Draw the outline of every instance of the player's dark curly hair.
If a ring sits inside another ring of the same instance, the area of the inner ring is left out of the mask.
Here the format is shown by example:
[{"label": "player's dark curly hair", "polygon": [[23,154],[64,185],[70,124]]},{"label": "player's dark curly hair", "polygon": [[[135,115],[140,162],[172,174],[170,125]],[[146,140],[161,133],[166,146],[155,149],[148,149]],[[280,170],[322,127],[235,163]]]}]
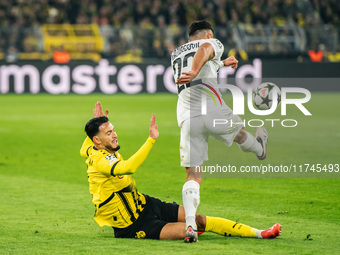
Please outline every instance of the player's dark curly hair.
[{"label": "player's dark curly hair", "polygon": [[92,140],[94,136],[96,136],[99,132],[99,127],[103,124],[107,122],[109,122],[109,120],[108,118],[104,116],[99,116],[101,117],[95,117],[91,119],[86,123],[85,127],[85,131],[89,138]]},{"label": "player's dark curly hair", "polygon": [[202,30],[208,29],[214,32],[214,31],[211,25],[208,21],[202,20],[200,21],[195,21],[190,25],[188,29],[188,33],[189,37],[191,37],[195,35],[197,31]]}]

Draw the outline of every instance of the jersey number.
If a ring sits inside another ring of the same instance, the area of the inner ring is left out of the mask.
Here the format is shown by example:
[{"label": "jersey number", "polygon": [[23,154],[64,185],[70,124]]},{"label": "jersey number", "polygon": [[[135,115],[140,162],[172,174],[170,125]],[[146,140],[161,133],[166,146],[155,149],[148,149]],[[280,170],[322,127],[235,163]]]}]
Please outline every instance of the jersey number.
[{"label": "jersey number", "polygon": [[[182,59],[181,57],[174,60],[173,63],[173,70],[174,74],[177,74],[176,81],[181,75],[182,69],[188,66],[188,60],[189,58],[194,56],[196,52],[189,52],[191,53],[187,53]],[[184,89],[184,84],[180,85],[178,85],[178,91],[182,91],[180,90]],[[182,87],[183,85],[183,88],[179,88]]]}]

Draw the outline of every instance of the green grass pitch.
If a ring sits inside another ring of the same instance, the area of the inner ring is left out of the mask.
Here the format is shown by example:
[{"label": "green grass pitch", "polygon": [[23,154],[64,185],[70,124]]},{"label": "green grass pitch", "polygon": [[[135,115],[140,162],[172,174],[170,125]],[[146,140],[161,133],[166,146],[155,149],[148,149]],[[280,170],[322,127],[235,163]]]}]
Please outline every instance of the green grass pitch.
[{"label": "green grass pitch", "polygon": [[[113,230],[107,227],[101,228],[93,221],[94,207],[89,196],[85,162],[78,153],[85,136],[84,125],[93,115],[92,110],[96,101],[100,100],[105,108],[110,110],[109,117],[116,127],[122,155],[127,158],[141,146],[148,136],[149,123],[152,111],[156,114],[160,136],[146,161],[134,175],[139,191],[169,201],[181,202],[181,191],[185,178],[185,172],[179,165],[179,129],[176,123],[176,95],[163,94],[155,95],[109,95],[96,94],[87,96],[73,95],[1,95],[0,101],[0,254],[339,254],[340,178],[228,178],[224,175],[219,178],[204,178],[201,188],[201,202],[198,211],[203,214],[228,218],[262,229],[266,228],[277,222],[282,224],[282,236],[274,240],[265,240],[223,237],[210,233],[203,234],[197,244],[186,244],[182,241],[124,240],[114,239]],[[287,109],[289,113],[285,118],[296,118],[300,124],[295,128],[268,128],[270,138],[266,163],[276,164],[307,163],[340,164],[340,140],[339,93],[312,93],[312,100],[305,105],[313,115],[307,118],[293,106]],[[226,161],[236,164],[261,164],[254,155],[241,153],[234,144],[230,149],[223,146],[218,150]],[[211,158],[217,155],[212,148]],[[246,128],[254,134],[254,128]],[[283,118],[275,112],[274,117]]]}]

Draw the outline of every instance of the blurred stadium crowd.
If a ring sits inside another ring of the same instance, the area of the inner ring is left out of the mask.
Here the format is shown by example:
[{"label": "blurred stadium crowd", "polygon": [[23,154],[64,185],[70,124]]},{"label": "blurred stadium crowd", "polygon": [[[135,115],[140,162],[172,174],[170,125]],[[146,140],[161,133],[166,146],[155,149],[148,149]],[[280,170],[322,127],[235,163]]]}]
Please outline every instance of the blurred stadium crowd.
[{"label": "blurred stadium crowd", "polygon": [[42,24],[98,24],[105,43],[102,55],[106,57],[116,57],[121,60],[138,57],[143,58],[167,58],[173,49],[187,41],[186,31],[188,24],[195,20],[205,19],[211,22],[215,28],[215,37],[221,40],[225,46],[225,54],[236,54],[245,59],[252,57],[286,57],[309,56],[310,52],[322,52],[324,61],[340,61],[340,46],[339,42],[340,28],[340,0],[184,0],[53,0],[0,0],[0,53],[21,52],[31,53],[44,51],[44,39],[40,29]]}]

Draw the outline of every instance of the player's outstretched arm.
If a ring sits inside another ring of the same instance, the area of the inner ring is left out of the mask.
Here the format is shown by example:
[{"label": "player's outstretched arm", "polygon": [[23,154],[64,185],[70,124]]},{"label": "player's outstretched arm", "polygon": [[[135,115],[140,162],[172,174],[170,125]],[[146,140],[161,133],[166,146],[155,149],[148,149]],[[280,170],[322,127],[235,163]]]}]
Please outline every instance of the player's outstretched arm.
[{"label": "player's outstretched arm", "polygon": [[156,123],[155,122],[155,116],[153,113],[150,122],[149,137],[147,140],[138,151],[127,160],[123,160],[118,162],[116,166],[111,170],[114,175],[124,175],[128,174],[129,175],[134,173],[146,159],[156,139],[158,138],[159,134],[158,127]]},{"label": "player's outstretched arm", "polygon": [[177,79],[176,84],[184,84],[189,82],[195,78],[197,76],[201,69],[207,61],[211,59],[215,56],[215,52],[213,46],[209,43],[203,43],[198,49],[194,56],[192,64],[192,68],[190,71],[181,73],[184,75]]}]

